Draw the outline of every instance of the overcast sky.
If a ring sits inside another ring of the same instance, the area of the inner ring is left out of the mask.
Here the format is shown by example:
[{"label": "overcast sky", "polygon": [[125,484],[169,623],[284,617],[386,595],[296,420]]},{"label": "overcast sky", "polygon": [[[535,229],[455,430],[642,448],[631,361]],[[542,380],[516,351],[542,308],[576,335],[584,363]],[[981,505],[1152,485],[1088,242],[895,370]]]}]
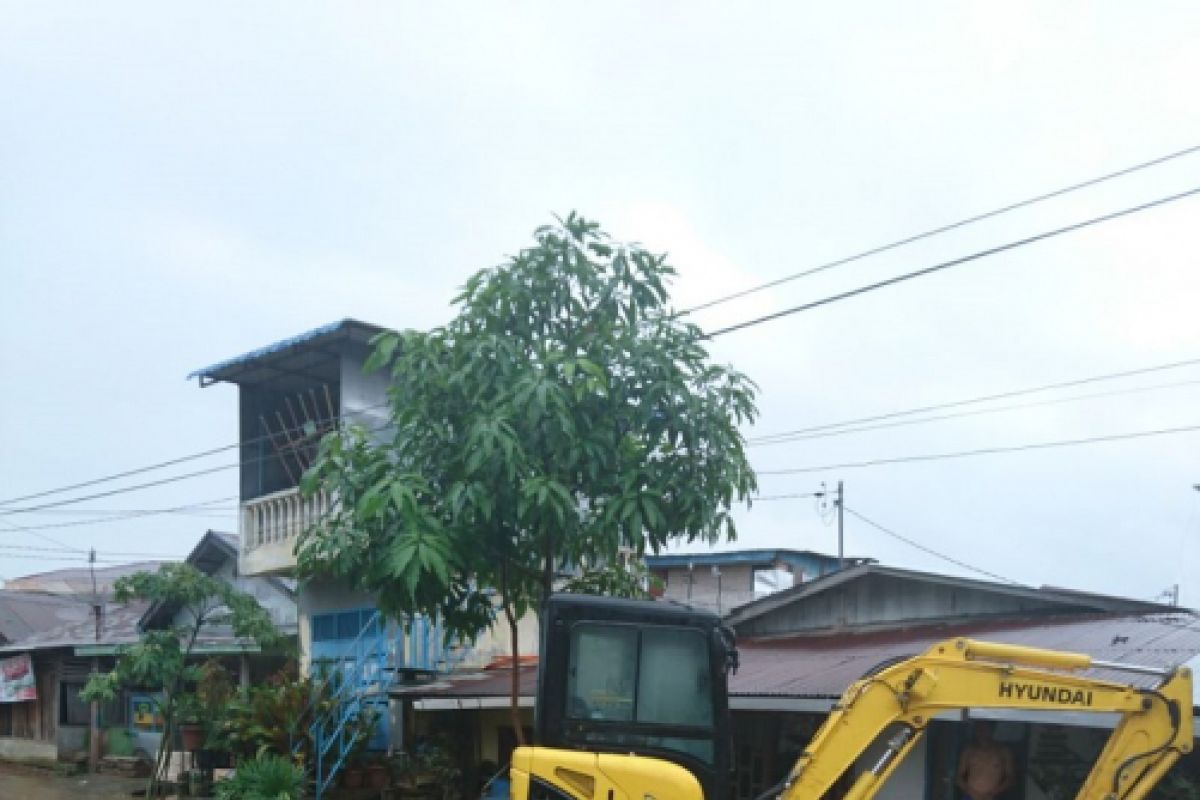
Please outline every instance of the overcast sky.
[{"label": "overcast sky", "polygon": [[[531,229],[572,208],[598,220],[615,236],[668,252],[681,274],[674,297],[684,307],[1096,175],[1200,143],[1200,4],[1069,3],[761,4],[640,3],[568,4],[0,3],[0,501],[234,442],[236,389],[185,381],[189,371],[345,316],[394,327],[438,325],[450,316],[449,298],[468,275],[529,243]],[[759,435],[1200,357],[1200,197],[716,339],[711,352],[761,385]],[[1085,446],[761,477],[763,494],[801,493],[844,479],[849,508],[965,566],[952,564],[847,517],[846,551],[901,567],[978,576],[969,566],[1014,580],[1150,598],[1179,583],[1184,605],[1200,606],[1200,431]],[[1186,385],[751,449],[756,467],[770,471],[1200,425],[1200,366],[1005,402],[999,405],[1193,381]],[[697,315],[710,329],[1199,185],[1200,153],[1133,176],[780,287]],[[12,529],[97,519],[66,510],[164,508],[236,495],[230,471],[44,512],[0,515],[0,576],[80,564],[13,547],[97,547],[103,560],[131,553],[185,554],[206,528],[236,529],[231,503],[215,504],[221,516],[169,515],[35,531]],[[783,500],[739,513],[740,545],[836,551],[836,533],[808,500]],[[228,453],[138,480],[227,463]]]}]

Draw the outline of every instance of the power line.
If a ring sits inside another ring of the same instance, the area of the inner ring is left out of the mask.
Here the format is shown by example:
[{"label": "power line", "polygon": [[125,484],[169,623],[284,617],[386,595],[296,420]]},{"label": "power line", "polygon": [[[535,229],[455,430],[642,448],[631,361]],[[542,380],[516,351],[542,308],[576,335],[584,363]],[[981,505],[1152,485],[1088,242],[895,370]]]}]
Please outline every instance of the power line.
[{"label": "power line", "polygon": [[852,469],[903,463],[932,461],[995,454],[1007,453],[1128,440],[1140,438],[1170,435],[1200,431],[1200,425],[1189,426],[1107,435],[1078,439],[985,448],[954,452],[905,456],[820,466],[756,471],[758,475],[790,475],[844,469]]},{"label": "power line", "polygon": [[1094,178],[1045,193],[983,213],[913,235],[845,257],[775,279],[759,285],[708,301],[679,312],[679,316],[694,313],[790,282],[895,249],[1016,210],[1087,188],[1189,155],[1200,151],[1200,144]]},{"label": "power line", "polygon": [[[1055,405],[1086,400],[1142,393],[1160,390],[1200,385],[1200,380],[1185,381],[1124,389],[996,407],[906,420],[899,420],[855,427],[830,426],[834,429],[786,434],[778,434],[760,439],[748,439],[749,446],[766,446],[875,430],[914,425],[940,421]],[[850,426],[854,423],[843,423]]]},{"label": "power line", "polygon": [[868,518],[851,508],[845,507],[845,511],[870,526],[909,545],[935,557],[969,570],[997,580],[1019,586],[1023,586],[1025,584],[972,565],[923,545],[908,537],[902,535]]},{"label": "power line", "polygon": [[[99,519],[77,520],[66,522],[19,526],[6,523],[15,530],[30,531],[104,524],[155,515],[176,513],[189,509],[205,505],[205,502],[172,508],[141,510]],[[236,500],[236,497],[226,497],[206,502],[211,503],[226,502],[230,500]]]},{"label": "power line", "polygon": [[29,512],[38,515],[81,516],[93,516],[116,515],[147,513],[177,513],[186,515],[207,516],[225,516],[238,510],[236,506],[211,506],[202,503],[196,505],[194,511],[191,506],[183,507],[177,510],[169,509],[123,508],[48,509],[37,512]]},{"label": "power line", "polygon": [[748,441],[755,442],[866,423],[1004,399],[1009,399],[1025,395],[1101,382],[1190,366],[1200,365],[1200,358],[1196,358],[1162,364],[1053,383],[1017,390],[979,396],[968,399],[919,407],[900,411],[864,417],[837,423],[830,423],[755,437],[751,437]]},{"label": "power line", "polygon": [[[65,543],[58,540],[35,531],[27,531],[30,535],[42,540],[58,546],[66,548],[76,552],[85,553],[87,552],[78,548],[73,548]],[[22,527],[8,522],[0,518],[0,523],[11,529],[24,532]]]},{"label": "power line", "polygon": [[[289,434],[305,430],[304,424],[289,428],[285,428],[273,434],[266,434],[230,444],[115,473],[84,481],[0,501],[0,507],[23,501],[35,499],[117,480],[180,464],[269,440],[274,435]],[[385,401],[380,403],[358,408],[348,409],[331,418],[312,421],[318,425],[344,420],[351,415],[378,409],[387,406],[389,402]],[[275,453],[270,456],[258,457],[257,460],[276,457]]]},{"label": "power line", "polygon": [[1158,198],[1154,200],[993,247],[968,255],[879,281],[718,329],[701,336],[709,339],[851,298],[968,263],[994,255],[1138,213],[1184,199],[1200,193],[1200,186],[1187,191]]},{"label": "power line", "polygon": [[[59,553],[77,553],[77,549],[71,548],[42,547],[6,544],[0,544],[0,551]],[[112,551],[98,551],[101,555],[110,556],[119,556],[140,557],[150,559],[169,559],[182,560],[182,556],[159,553]],[[5,555],[0,552],[0,556]]]},{"label": "power line", "polygon": [[121,494],[142,489],[155,487],[236,468],[242,465],[240,461],[143,483],[106,491],[28,507],[10,508],[0,509],[0,516],[32,512]]},{"label": "power line", "polygon": [[795,499],[820,498],[826,496],[826,492],[810,492],[806,493],[779,494],[775,495],[758,495],[749,499],[754,502],[763,501],[773,501]]}]

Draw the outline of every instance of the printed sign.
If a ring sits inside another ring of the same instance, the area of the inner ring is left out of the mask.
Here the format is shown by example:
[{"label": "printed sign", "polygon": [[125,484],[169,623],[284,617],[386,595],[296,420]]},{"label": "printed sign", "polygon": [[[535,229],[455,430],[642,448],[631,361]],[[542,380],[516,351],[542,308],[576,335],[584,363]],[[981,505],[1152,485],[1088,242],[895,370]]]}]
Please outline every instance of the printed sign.
[{"label": "printed sign", "polygon": [[28,653],[0,660],[0,702],[8,703],[32,701],[37,699],[36,685],[31,658]]}]

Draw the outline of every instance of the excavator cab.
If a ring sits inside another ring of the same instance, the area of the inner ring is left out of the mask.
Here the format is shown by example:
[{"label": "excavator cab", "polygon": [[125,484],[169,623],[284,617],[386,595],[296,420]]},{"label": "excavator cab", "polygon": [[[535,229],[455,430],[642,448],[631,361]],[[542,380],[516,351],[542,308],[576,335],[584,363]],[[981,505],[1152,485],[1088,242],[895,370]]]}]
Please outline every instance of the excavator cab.
[{"label": "excavator cab", "polygon": [[535,729],[539,747],[594,753],[636,754],[675,763],[695,777],[708,800],[727,798],[731,758],[731,739],[726,676],[737,664],[733,635],[713,613],[664,602],[652,603],[576,595],[552,595],[544,608]]}]

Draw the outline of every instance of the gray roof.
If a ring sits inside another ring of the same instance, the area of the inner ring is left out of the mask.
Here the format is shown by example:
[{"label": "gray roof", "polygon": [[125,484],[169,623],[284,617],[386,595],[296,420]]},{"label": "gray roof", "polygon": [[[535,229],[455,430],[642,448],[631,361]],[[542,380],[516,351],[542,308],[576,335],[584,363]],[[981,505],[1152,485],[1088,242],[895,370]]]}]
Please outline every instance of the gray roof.
[{"label": "gray roof", "polygon": [[89,618],[91,611],[90,602],[75,597],[50,594],[1,590],[0,595],[0,645],[25,639],[39,631],[44,631],[68,623],[81,621]]},{"label": "gray roof", "polygon": [[0,646],[0,653],[31,651],[99,644],[113,645],[134,643],[139,639],[138,622],[148,605],[144,602],[120,603],[107,603],[104,608],[99,642],[97,642],[96,629],[90,605],[73,600],[73,607],[58,624],[48,626],[35,630],[18,641],[10,642]]},{"label": "gray roof", "polygon": [[[61,569],[12,578],[6,581],[4,589],[11,592],[41,593],[67,596],[91,600],[93,593],[92,571],[87,567]],[[165,561],[143,561],[95,568],[95,589],[103,596],[111,595],[113,583],[120,578],[143,571],[155,571]]]}]

